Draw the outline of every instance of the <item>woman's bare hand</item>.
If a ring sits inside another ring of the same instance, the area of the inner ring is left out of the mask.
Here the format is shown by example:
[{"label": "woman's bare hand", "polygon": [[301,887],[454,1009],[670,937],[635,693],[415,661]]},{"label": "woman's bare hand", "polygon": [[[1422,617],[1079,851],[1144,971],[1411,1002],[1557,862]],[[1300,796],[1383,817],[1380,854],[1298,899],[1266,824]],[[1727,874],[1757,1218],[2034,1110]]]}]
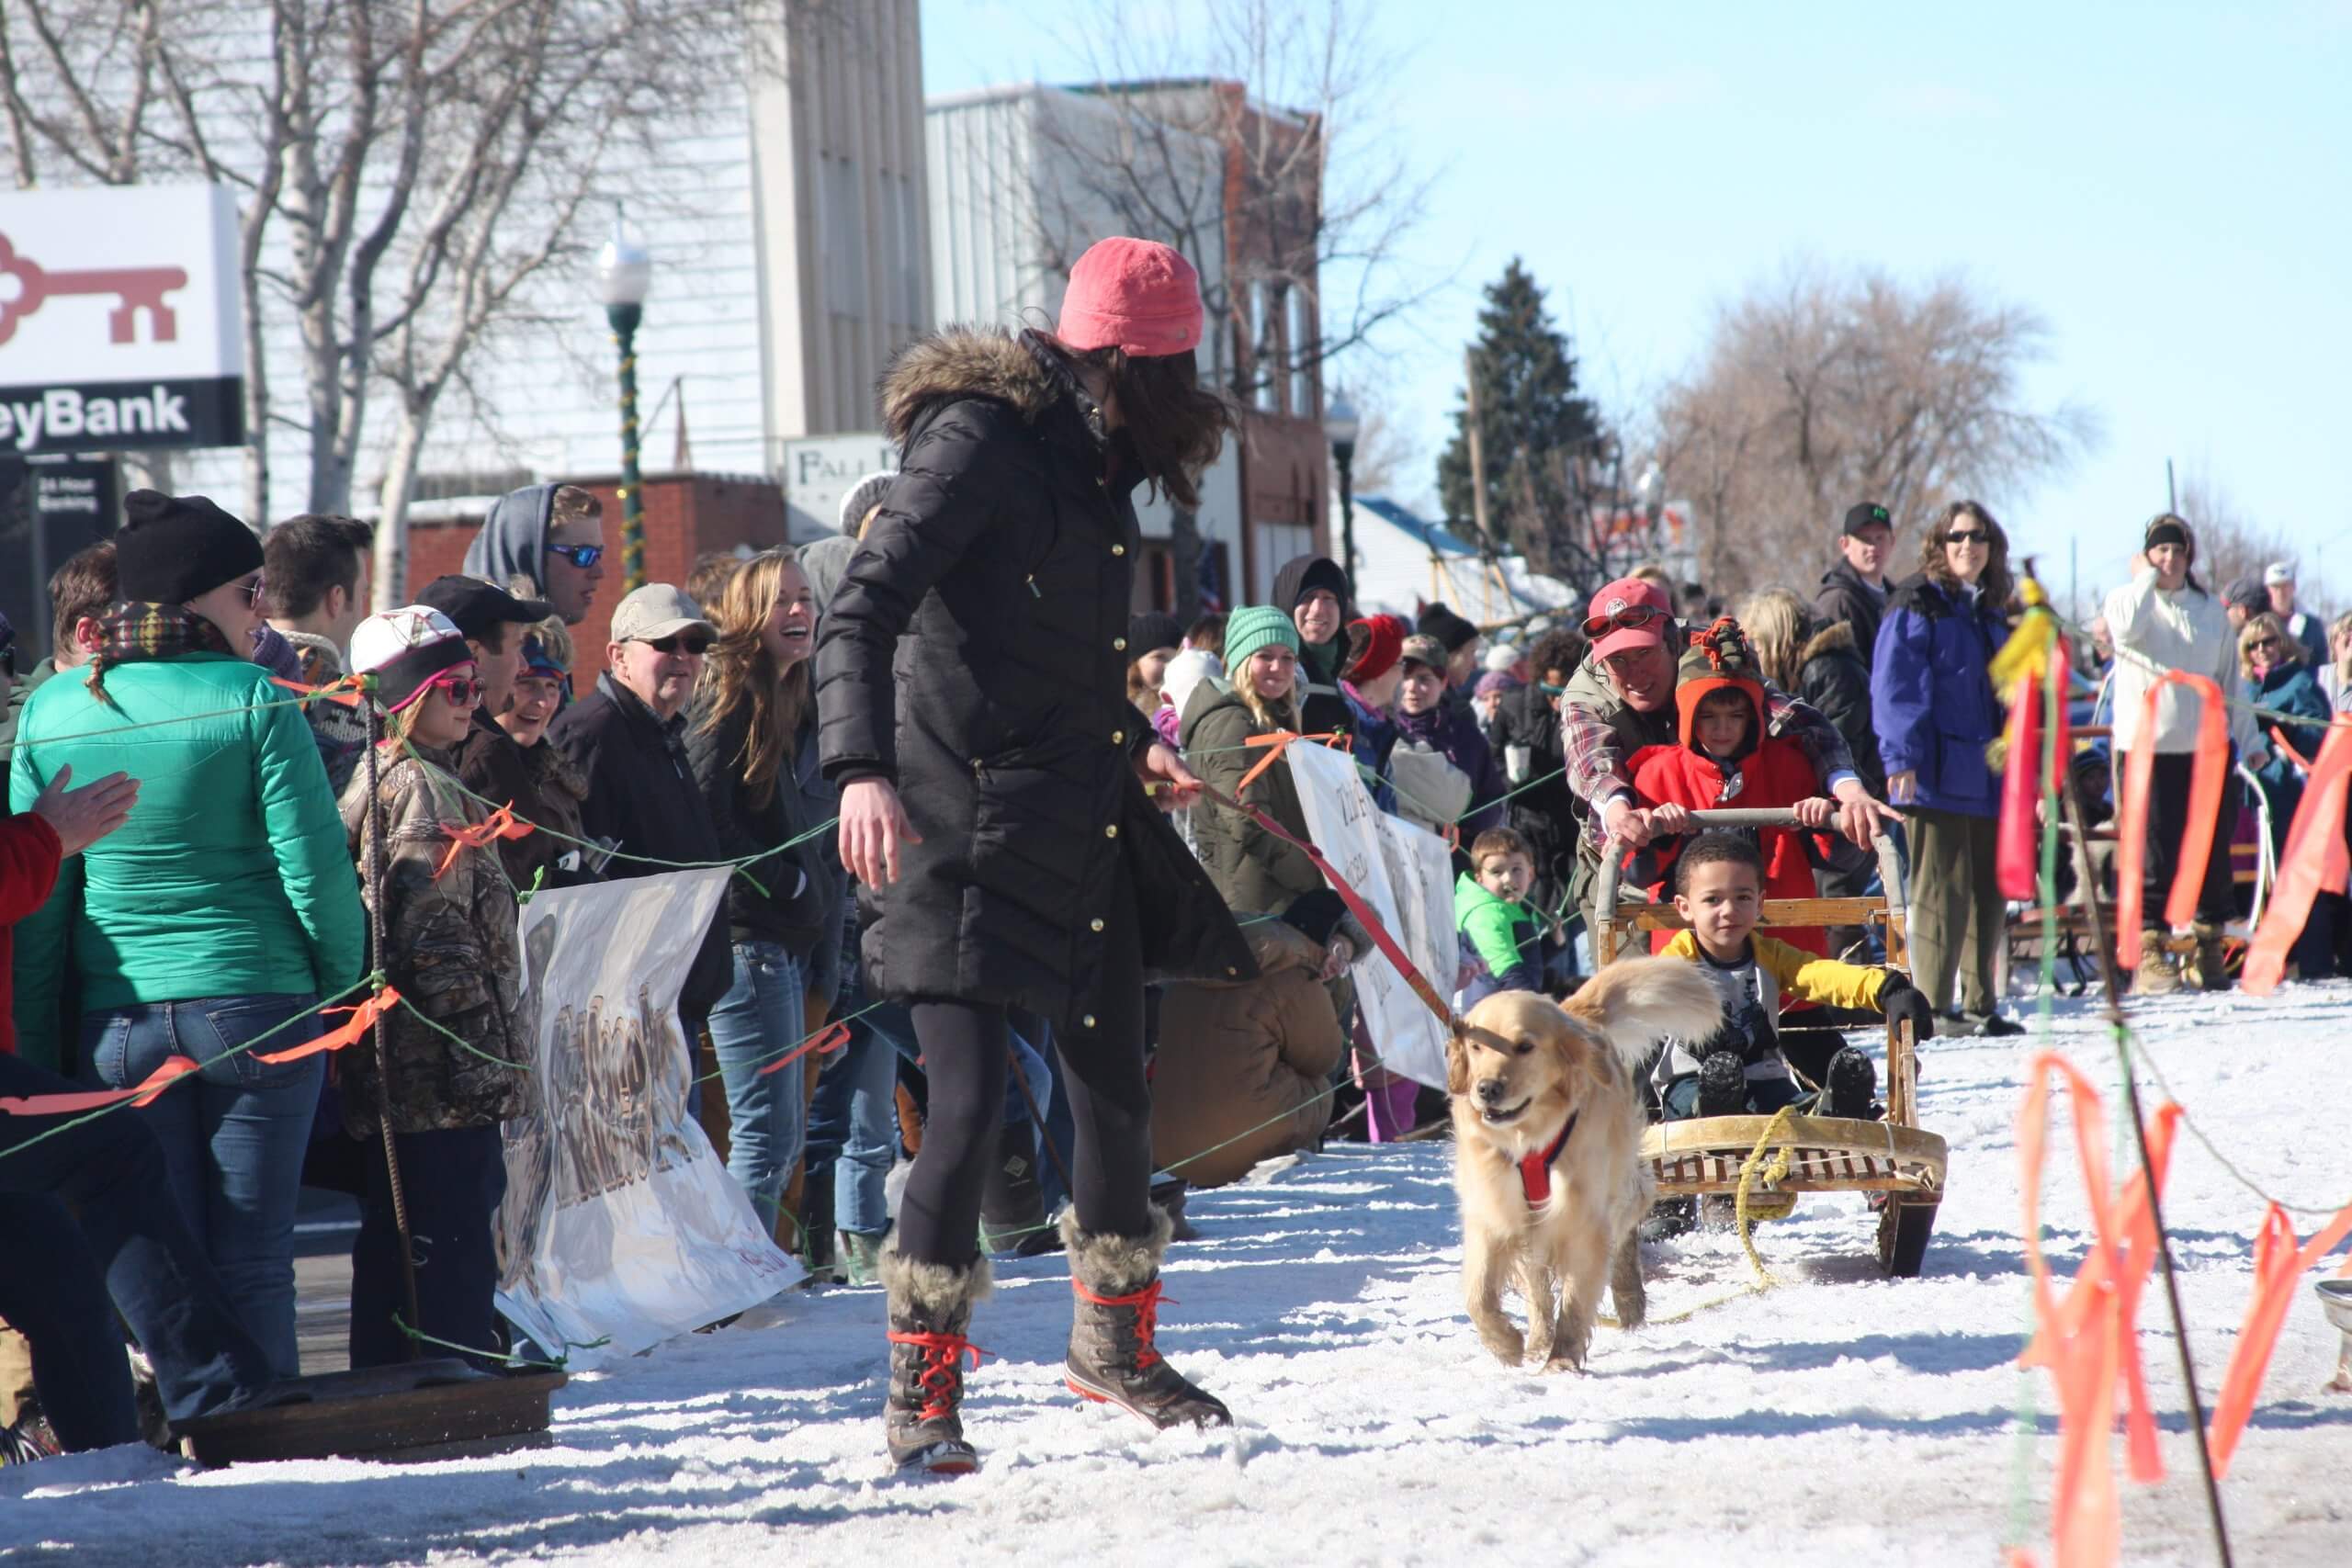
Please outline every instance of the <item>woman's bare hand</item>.
[{"label": "woman's bare hand", "polygon": [[893,785],[878,777],[853,781],[842,791],[838,834],[839,850],[844,865],[865,886],[878,888],[897,882],[899,874],[899,844],[921,844]]}]

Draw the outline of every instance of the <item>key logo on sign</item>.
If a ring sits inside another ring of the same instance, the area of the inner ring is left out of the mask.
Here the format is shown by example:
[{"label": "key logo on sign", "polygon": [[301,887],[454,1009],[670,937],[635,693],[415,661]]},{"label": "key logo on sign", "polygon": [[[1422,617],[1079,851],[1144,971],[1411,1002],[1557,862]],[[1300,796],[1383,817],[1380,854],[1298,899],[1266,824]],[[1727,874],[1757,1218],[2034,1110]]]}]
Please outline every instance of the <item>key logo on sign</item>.
[{"label": "key logo on sign", "polygon": [[111,295],[119,301],[107,317],[111,342],[119,344],[135,342],[135,314],[143,309],[149,316],[152,343],[175,342],[177,319],[164,296],[187,286],[188,274],[179,267],[121,268],[51,272],[16,252],[6,234],[0,234],[0,345],[11,339],[19,321],[35,313],[48,299],[67,296]]}]

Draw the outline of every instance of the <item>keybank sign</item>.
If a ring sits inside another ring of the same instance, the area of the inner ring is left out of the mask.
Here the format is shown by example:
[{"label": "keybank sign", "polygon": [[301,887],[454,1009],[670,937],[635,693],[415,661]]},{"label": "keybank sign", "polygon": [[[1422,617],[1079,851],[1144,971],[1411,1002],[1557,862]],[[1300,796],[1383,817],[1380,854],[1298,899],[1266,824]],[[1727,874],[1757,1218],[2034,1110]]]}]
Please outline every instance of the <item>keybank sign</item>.
[{"label": "keybank sign", "polygon": [[0,193],[0,455],[237,446],[243,440],[235,197],[226,186],[167,186],[30,190]]}]

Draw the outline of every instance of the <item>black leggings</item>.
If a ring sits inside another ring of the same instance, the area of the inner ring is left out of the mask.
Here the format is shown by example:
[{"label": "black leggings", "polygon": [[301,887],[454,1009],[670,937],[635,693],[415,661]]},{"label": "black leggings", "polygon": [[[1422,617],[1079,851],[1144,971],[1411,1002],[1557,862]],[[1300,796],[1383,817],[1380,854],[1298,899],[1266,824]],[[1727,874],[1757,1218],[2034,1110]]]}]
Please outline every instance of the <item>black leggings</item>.
[{"label": "black leggings", "polygon": [[[2196,756],[2189,753],[2159,753],[2154,760],[2148,818],[2147,852],[2144,859],[2143,925],[2161,925],[2189,823],[2189,799]],[[2224,923],[2236,914],[2230,828],[2235,822],[2240,795],[2239,783],[2234,776],[2225,779],[2219,808],[2211,821],[2197,826],[2211,846],[2194,916],[2199,922]]]},{"label": "black leggings", "polygon": [[[1054,1036],[1076,1129],[1069,1175],[1078,1223],[1088,1232],[1142,1237],[1150,1231],[1150,1097],[1144,1072],[1145,1012],[1141,962],[1132,893],[1121,886],[1091,997],[1082,996]],[[927,1081],[927,1111],[922,1143],[906,1183],[898,1221],[898,1249],[910,1258],[960,1267],[975,1260],[985,1169],[994,1157],[1005,1100],[1010,1047],[1006,1008],[952,1000],[914,1000],[910,1010]]]}]

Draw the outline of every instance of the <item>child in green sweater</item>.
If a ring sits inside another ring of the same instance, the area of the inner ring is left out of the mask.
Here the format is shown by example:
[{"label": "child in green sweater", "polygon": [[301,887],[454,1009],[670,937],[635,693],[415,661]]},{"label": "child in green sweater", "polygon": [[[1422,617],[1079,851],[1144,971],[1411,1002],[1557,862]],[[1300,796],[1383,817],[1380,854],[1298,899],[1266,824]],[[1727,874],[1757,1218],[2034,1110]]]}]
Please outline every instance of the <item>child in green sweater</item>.
[{"label": "child in green sweater", "polygon": [[1455,907],[1463,964],[1456,1006],[1464,1011],[1497,990],[1541,990],[1544,965],[1540,920],[1524,902],[1534,877],[1534,857],[1528,840],[1511,829],[1493,829],[1478,836],[1470,849],[1473,872],[1463,874],[1457,882]]}]

